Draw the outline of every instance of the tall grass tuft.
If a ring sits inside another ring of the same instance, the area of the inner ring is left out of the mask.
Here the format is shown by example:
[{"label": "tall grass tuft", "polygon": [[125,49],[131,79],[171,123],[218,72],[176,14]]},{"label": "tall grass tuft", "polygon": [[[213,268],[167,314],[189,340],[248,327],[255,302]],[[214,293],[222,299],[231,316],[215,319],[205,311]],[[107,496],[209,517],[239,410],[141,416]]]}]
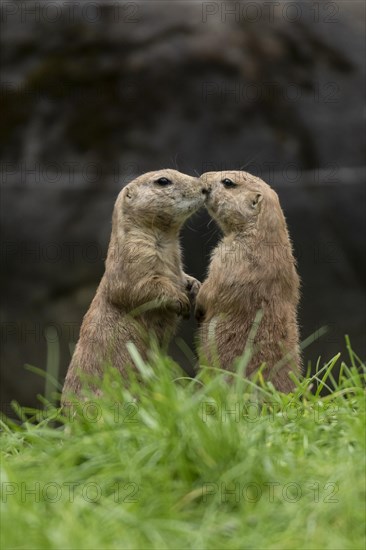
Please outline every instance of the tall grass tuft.
[{"label": "tall grass tuft", "polygon": [[[188,378],[170,358],[155,353],[147,365],[132,347],[130,351],[137,369],[127,388],[114,368],[109,368],[100,387],[103,396],[97,399],[92,396],[63,413],[53,405],[50,389],[43,412],[15,407],[21,423],[3,418],[1,444],[1,488],[2,548],[53,549],[181,549],[252,549],[360,549],[365,547],[364,529],[365,505],[365,366],[348,343],[349,360],[343,362],[339,355],[318,369],[316,375],[296,381],[296,390],[290,396],[279,393],[259,375],[252,382],[234,375],[228,384],[228,374],[206,366],[195,380]],[[332,391],[323,398],[322,390],[328,386]]]}]

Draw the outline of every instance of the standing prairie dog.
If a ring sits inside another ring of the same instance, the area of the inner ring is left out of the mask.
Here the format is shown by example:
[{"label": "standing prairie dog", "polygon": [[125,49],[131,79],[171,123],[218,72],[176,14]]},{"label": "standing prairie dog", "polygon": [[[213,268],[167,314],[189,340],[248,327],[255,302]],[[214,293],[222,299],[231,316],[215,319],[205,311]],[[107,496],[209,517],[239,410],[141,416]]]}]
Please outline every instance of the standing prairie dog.
[{"label": "standing prairie dog", "polygon": [[208,187],[198,179],[170,169],[147,173],[130,182],[120,193],[114,206],[111,237],[103,276],[91,305],[83,320],[79,339],[66,376],[62,397],[64,404],[68,394],[78,395],[83,387],[78,374],[102,378],[105,364],[110,364],[126,376],[126,369],[132,362],[126,344],[133,342],[142,357],[146,358],[150,337],[156,338],[159,344],[166,343],[175,331],[180,316],[189,317],[192,298],[197,294],[200,283],[183,272],[179,242],[179,233],[184,221],[204,204]]},{"label": "standing prairie dog", "polygon": [[244,374],[249,377],[265,362],[264,377],[272,382],[276,388],[283,392],[290,392],[295,387],[288,375],[289,370],[300,375],[301,363],[298,340],[297,309],[299,298],[299,280],[285,219],[276,192],[262,180],[245,172],[237,171],[209,172],[202,175],[200,180],[211,189],[206,204],[208,211],[223,231],[223,238],[213,252],[207,278],[203,283],[196,298],[196,317],[201,323],[199,331],[199,352],[210,362],[217,358],[222,369],[234,371],[236,359],[243,355],[247,343],[252,345],[252,355]]}]

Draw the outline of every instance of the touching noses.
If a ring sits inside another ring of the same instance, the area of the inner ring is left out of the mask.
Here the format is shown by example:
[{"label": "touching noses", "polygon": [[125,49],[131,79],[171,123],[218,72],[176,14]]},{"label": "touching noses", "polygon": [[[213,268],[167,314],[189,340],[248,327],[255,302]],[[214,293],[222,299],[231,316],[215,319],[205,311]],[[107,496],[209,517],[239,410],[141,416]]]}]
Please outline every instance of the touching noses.
[{"label": "touching noses", "polygon": [[204,195],[208,195],[209,194],[211,190],[211,186],[209,185],[204,186],[206,187],[202,187],[202,190],[201,190]]}]

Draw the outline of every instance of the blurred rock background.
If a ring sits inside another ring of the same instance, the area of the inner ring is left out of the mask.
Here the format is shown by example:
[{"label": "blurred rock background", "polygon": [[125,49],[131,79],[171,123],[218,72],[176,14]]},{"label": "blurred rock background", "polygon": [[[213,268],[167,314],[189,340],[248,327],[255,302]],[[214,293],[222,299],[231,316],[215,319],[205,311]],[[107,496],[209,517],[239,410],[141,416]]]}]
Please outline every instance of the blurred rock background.
[{"label": "blurred rock background", "polygon": [[[110,232],[113,203],[123,184],[142,172],[170,166],[194,175],[208,170],[243,169],[261,176],[277,190],[288,221],[303,283],[300,316],[302,340],[315,333],[314,341],[304,352],[305,362],[315,363],[319,355],[327,361],[340,350],[345,355],[344,334],[349,334],[356,353],[365,357],[365,292],[364,215],[365,207],[364,72],[365,6],[359,2],[140,2],[21,2],[4,0],[1,5],[2,26],[1,39],[2,73],[1,82],[2,120],[0,128],[1,160],[2,289],[1,324],[1,403],[4,410],[14,398],[24,405],[36,405],[38,393],[44,394],[44,380],[23,367],[27,363],[43,369],[58,357],[62,382],[81,323],[101,277]],[[217,243],[218,232],[203,211],[187,223],[183,236],[187,272],[203,280],[211,248]],[[193,349],[194,321],[183,323],[179,337]],[[176,342],[172,353],[190,373],[191,361]],[[327,325],[327,334],[318,338],[320,328]]]}]

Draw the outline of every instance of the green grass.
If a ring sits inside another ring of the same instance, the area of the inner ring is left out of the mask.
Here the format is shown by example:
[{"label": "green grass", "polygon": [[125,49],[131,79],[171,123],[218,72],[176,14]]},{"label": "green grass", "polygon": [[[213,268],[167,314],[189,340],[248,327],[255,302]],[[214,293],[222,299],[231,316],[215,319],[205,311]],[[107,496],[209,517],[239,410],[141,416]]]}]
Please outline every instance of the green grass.
[{"label": "green grass", "polygon": [[[76,416],[60,421],[59,411],[50,406],[42,419],[35,420],[34,411],[19,410],[22,426],[4,419],[2,436],[1,501],[1,548],[102,549],[188,548],[193,549],[360,549],[365,547],[364,527],[365,501],[365,367],[351,350],[346,366],[338,356],[322,368],[315,377],[301,381],[293,395],[282,395],[258,379],[258,386],[238,378],[228,386],[219,372],[207,369],[194,381],[183,377],[176,365],[166,357],[155,357],[148,366],[135,356],[144,384],[132,379],[130,390],[124,389],[117,374],[111,368],[103,383],[104,398],[92,404],[80,404]],[[330,384],[337,387],[330,396],[320,397],[320,390]],[[340,369],[339,379],[334,380],[334,368]]]}]

